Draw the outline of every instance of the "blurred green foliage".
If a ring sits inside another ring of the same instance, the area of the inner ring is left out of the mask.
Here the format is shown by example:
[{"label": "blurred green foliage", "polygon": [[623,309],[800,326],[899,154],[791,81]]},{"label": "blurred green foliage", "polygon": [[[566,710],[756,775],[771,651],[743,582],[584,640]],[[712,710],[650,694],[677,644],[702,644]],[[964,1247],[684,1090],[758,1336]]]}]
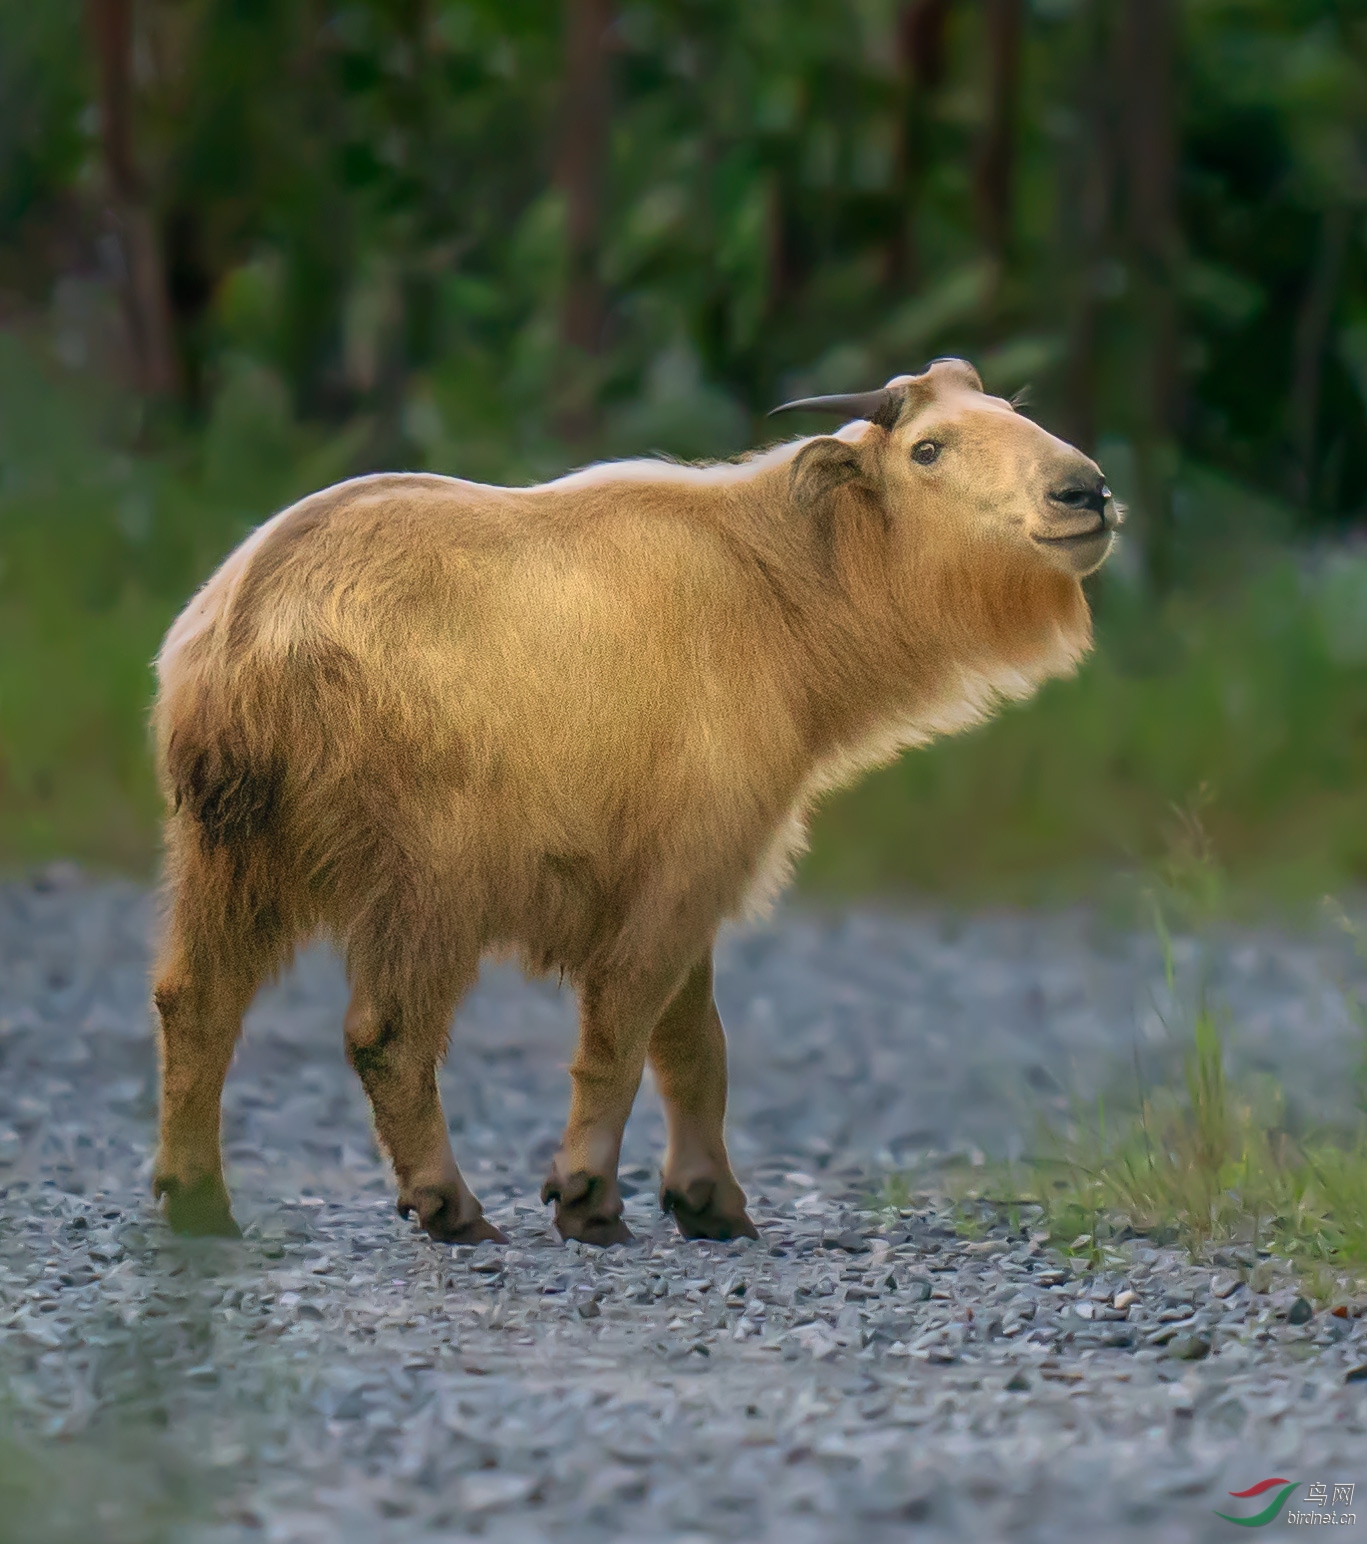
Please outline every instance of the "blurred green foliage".
[{"label": "blurred green foliage", "polygon": [[[814,882],[1013,894],[1051,873],[1066,887],[1157,846],[1168,805],[1209,784],[1212,826],[1235,871],[1337,883],[1367,871],[1360,797],[1366,752],[1363,559],[1329,551],[1367,503],[1367,11],[1361,0],[756,0],[739,7],[708,0],[135,0],[127,52],[130,176],[115,178],[93,29],[108,0],[0,0],[0,855],[23,860],[60,852],[142,866],[152,852],[155,811],[143,728],[155,642],[190,590],[246,530],[288,499],[350,472],[397,465],[521,482],[603,454],[726,455],[771,436],[762,413],[787,394],[864,387],[950,351],[975,358],[994,391],[1031,387],[1031,413],[1096,452],[1135,512],[1127,549],[1097,587],[1101,652],[1082,674],[979,734],[906,759],[830,809],[807,870]],[[128,209],[149,218],[176,388],[140,392]],[[607,19],[598,40],[601,123],[573,109],[575,16]],[[590,289],[588,335],[566,321],[576,274]]]},{"label": "blurred green foliage", "polygon": [[[182,421],[202,426],[246,359],[275,377],[293,413],[332,421],[372,414],[371,457],[489,475],[549,469],[581,449],[725,453],[750,441],[758,414],[789,390],[861,388],[946,350],[978,357],[996,390],[1032,385],[1042,415],[1065,416],[1069,370],[1084,372],[1096,436],[1132,434],[1147,412],[1133,374],[1151,322],[1130,213],[1146,168],[1126,151],[1134,68],[1121,27],[1129,0],[1021,0],[1023,29],[1005,100],[987,65],[994,8],[961,0],[751,0],[660,0],[603,7],[610,97],[592,261],[605,298],[601,334],[589,358],[566,358],[556,341],[566,264],[566,180],[555,171],[564,136],[565,18],[582,0],[138,0],[132,45],[133,147],[157,228],[184,375]],[[1176,5],[1173,92],[1148,106],[1169,122],[1176,150],[1148,169],[1172,180],[1176,223],[1165,275],[1181,307],[1173,425],[1185,453],[1336,518],[1358,512],[1367,493],[1367,252],[1367,7],[1359,0],[1188,0]],[[0,285],[10,309],[75,306],[74,286],[117,288],[117,245],[101,238],[100,114],[78,0],[0,1]],[[1000,109],[1009,119],[1005,251],[997,252],[980,182],[984,138]],[[587,447],[556,443],[550,411],[580,370],[604,413]],[[1316,410],[1308,448],[1293,397],[1299,348],[1311,351]],[[1080,358],[1078,308],[1096,304],[1098,341]]]},{"label": "blurred green foliage", "polygon": [[34,1440],[24,1421],[6,1418],[0,1428],[0,1544],[170,1544],[185,1538],[189,1529],[205,1523],[214,1489],[224,1490],[221,1475],[193,1473],[182,1454],[170,1452],[163,1433],[154,1430],[112,1431],[104,1429],[72,1439],[66,1432],[60,1451]]}]

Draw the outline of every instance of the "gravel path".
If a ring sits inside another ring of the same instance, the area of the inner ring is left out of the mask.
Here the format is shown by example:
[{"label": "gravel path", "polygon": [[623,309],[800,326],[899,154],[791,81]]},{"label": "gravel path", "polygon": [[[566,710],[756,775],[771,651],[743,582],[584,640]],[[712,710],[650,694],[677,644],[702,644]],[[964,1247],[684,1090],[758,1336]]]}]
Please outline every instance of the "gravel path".
[{"label": "gravel path", "polygon": [[[869,1209],[884,1174],[947,1151],[1017,1151],[1039,1112],[1143,1070],[1157,1078],[1179,1053],[1163,1026],[1162,968],[1151,943],[1081,914],[973,918],[792,913],[727,937],[718,953],[718,995],[733,1047],[733,1158],[763,1240],[685,1245],[657,1218],[652,1194],[662,1126],[649,1088],[628,1131],[623,1187],[636,1244],[600,1253],[558,1243],[536,1193],[563,1117],[573,1018],[569,996],[491,968],[463,1011],[442,1085],[461,1165],[512,1245],[459,1252],[432,1245],[399,1219],[339,1037],[344,987],[334,958],[314,950],[254,1008],[226,1096],[225,1144],[243,1243],[172,1238],[147,1198],[155,1087],[145,999],[150,903],[141,891],[59,870],[0,888],[0,1374],[0,1540],[297,1544],[445,1539],[581,1541],[1110,1540],[1207,1540],[1232,1536],[1213,1510],[1253,1511],[1226,1494],[1274,1474],[1309,1484],[1367,1483],[1367,1320],[1294,1312],[1295,1285],[1265,1262],[1250,1287],[1232,1255],[1195,1266],[1173,1251],[1132,1242],[1104,1276],[1074,1275],[1026,1235],[963,1242],[931,1205],[890,1216]],[[1303,1117],[1344,1113],[1357,1043],[1338,988],[1353,966],[1335,939],[1232,933],[1214,950],[1210,990],[1228,1010],[1234,1067],[1278,1071]]]}]

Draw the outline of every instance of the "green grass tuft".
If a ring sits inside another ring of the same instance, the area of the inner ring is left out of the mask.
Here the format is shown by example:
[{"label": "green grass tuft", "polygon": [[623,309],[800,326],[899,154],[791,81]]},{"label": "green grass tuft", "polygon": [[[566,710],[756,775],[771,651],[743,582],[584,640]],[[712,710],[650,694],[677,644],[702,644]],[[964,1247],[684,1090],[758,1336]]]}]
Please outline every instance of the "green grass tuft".
[{"label": "green grass tuft", "polygon": [[[1009,1206],[1017,1223],[1023,1207],[1050,1242],[1098,1268],[1107,1259],[1107,1244],[1136,1235],[1183,1245],[1196,1254],[1214,1246],[1231,1246],[1253,1267],[1261,1254],[1278,1254],[1298,1266],[1310,1290],[1324,1301],[1367,1283],[1367,1117],[1353,1131],[1293,1133],[1285,1125],[1283,1096],[1275,1081],[1262,1078],[1234,1088],[1227,1079],[1221,1018],[1201,985],[1188,1009],[1181,1081],[1151,1089],[1141,1086],[1135,1109],[1109,1112],[1100,1097],[1094,1113],[1078,1108],[1064,1127],[1043,1125],[1037,1155],[1021,1162],[964,1171],[948,1180],[970,1230]],[[1185,839],[1172,849],[1147,897],[1164,954],[1170,999],[1175,980],[1171,936],[1175,920],[1197,931],[1216,916],[1223,883],[1197,810],[1188,810],[1178,822]],[[1363,1055],[1367,1066],[1367,1011],[1350,993],[1355,1014],[1363,1025]],[[1353,929],[1340,907],[1333,908],[1342,926]]]}]

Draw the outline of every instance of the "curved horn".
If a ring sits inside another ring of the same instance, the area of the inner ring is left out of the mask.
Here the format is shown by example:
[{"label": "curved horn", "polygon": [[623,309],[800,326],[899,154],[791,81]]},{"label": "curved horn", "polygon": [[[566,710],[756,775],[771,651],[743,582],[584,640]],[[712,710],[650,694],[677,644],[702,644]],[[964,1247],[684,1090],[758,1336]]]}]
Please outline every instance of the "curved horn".
[{"label": "curved horn", "polygon": [[854,419],[866,419],[886,429],[892,429],[903,402],[903,392],[885,387],[862,393],[828,395],[799,399],[783,404],[771,410],[769,416],[795,411],[828,412]]}]

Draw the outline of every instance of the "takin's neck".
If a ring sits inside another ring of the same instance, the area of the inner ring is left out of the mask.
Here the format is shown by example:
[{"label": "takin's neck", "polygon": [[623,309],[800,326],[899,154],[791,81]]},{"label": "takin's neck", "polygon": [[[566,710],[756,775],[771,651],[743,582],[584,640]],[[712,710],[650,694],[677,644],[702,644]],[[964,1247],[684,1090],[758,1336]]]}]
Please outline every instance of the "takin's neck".
[{"label": "takin's neck", "polygon": [[1091,618],[1079,581],[1027,553],[997,543],[890,556],[886,524],[869,506],[842,498],[824,524],[792,510],[789,463],[805,441],[780,445],[738,464],[699,468],[644,462],[615,465],[606,481],[646,484],[658,510],[676,509],[730,546],[750,582],[759,631],[781,626],[789,667],[780,673],[805,752],[802,776],[813,786],[829,786],[914,744],[979,723],[1005,701],[1027,698],[1049,677],[1070,675],[1091,647]]},{"label": "takin's neck", "polygon": [[887,585],[854,587],[826,615],[827,627],[813,629],[801,712],[813,767],[812,790],[845,782],[866,768],[889,760],[901,750],[978,724],[1005,702],[1029,697],[1049,678],[1070,675],[1091,647],[1091,617],[1079,581],[1040,564],[995,550],[970,560],[938,561],[928,556],[893,594]]}]

